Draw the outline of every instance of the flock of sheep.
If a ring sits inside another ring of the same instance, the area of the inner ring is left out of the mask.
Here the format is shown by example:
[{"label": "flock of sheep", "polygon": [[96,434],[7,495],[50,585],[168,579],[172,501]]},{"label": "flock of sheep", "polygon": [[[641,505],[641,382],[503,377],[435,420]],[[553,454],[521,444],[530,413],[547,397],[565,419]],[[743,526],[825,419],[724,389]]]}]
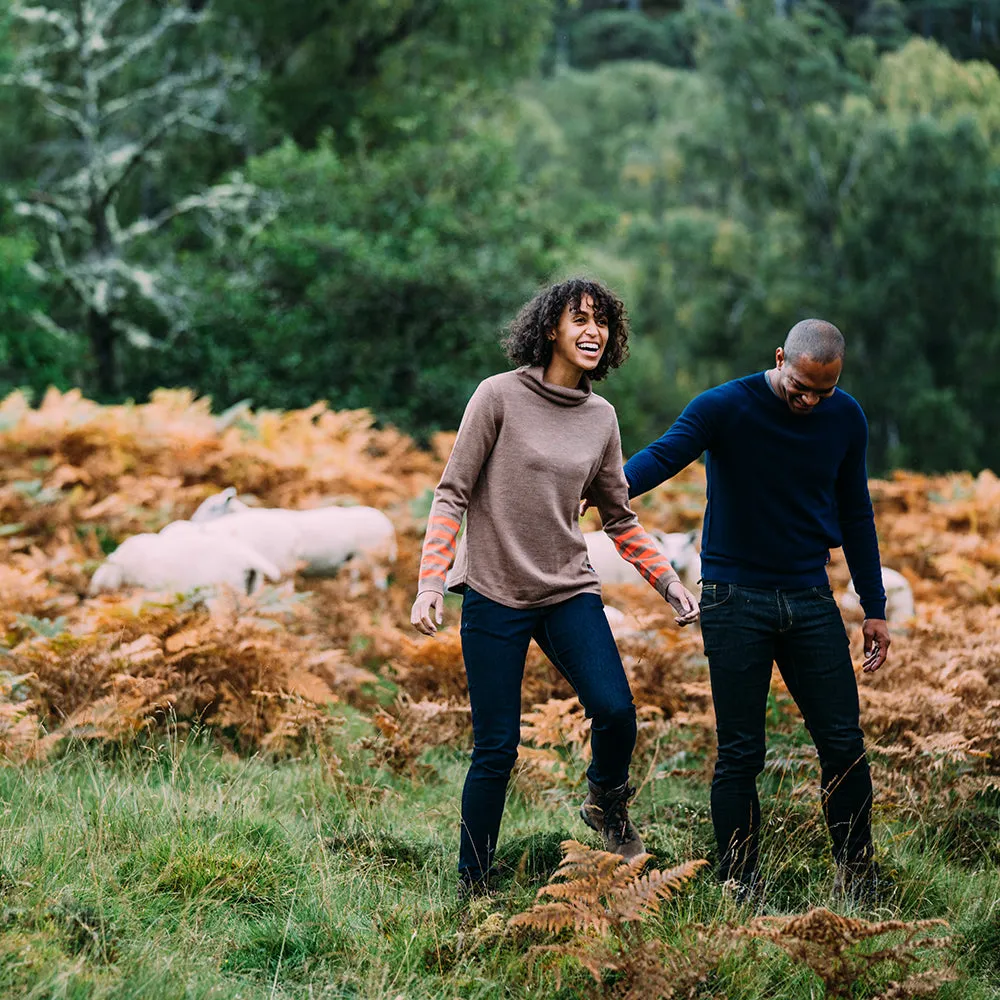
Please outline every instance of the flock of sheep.
[{"label": "flock of sheep", "polygon": [[[334,576],[345,566],[356,583],[366,573],[378,587],[385,588],[396,556],[396,535],[391,520],[377,508],[359,506],[328,506],[306,510],[252,508],[238,499],[235,488],[230,487],[204,501],[188,520],[173,521],[157,533],[138,534],[125,540],[96,571],[89,586],[92,594],[133,587],[173,592],[212,591],[225,586],[243,594],[252,594],[267,581],[274,582],[295,571],[314,576]],[[701,565],[696,532],[668,533],[651,530],[650,535],[690,591],[699,592]],[[602,530],[585,534],[590,562],[603,583],[647,585],[636,569],[620,556],[613,542]],[[891,569],[882,569],[887,598],[887,620],[892,624],[903,624],[914,617],[913,591],[903,575]],[[605,609],[615,634],[628,630],[625,615],[612,608]],[[846,611],[860,606],[852,583],[841,602]]]},{"label": "flock of sheep", "polygon": [[251,508],[238,499],[232,486],[202,502],[190,519],[171,522],[158,533],[144,533],[127,538],[96,571],[89,586],[92,594],[132,587],[183,592],[229,587],[239,593],[252,594],[266,581],[277,582],[282,576],[299,571],[310,576],[333,576],[347,564],[354,579],[369,571],[377,586],[384,588],[396,554],[396,536],[391,520],[378,509],[360,506],[330,506],[307,510]]}]

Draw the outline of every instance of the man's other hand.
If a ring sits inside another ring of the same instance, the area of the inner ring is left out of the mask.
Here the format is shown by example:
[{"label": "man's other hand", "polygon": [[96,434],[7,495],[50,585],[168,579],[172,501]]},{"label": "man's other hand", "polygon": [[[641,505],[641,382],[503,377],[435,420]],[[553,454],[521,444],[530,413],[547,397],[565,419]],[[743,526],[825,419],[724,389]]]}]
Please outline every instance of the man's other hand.
[{"label": "man's other hand", "polygon": [[865,619],[863,624],[864,652],[865,658],[863,666],[863,673],[875,673],[885,662],[891,642],[891,638],[887,622],[883,619]]},{"label": "man's other hand", "polygon": [[[442,625],[443,596],[435,591],[426,590],[418,593],[411,610],[411,624],[425,635],[434,635],[437,630],[437,625]],[[435,622],[432,618],[432,611]]]}]

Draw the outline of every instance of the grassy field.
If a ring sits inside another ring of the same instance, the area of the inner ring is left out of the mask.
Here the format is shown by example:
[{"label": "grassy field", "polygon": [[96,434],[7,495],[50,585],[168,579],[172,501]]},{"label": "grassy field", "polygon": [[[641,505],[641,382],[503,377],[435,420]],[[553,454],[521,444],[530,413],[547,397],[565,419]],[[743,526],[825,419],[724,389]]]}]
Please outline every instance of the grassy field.
[{"label": "grassy field", "polygon": [[[832,899],[833,870],[819,809],[815,757],[786,692],[776,683],[768,711],[770,754],[762,785],[767,919],[734,905],[704,870],[640,922],[613,926],[606,942],[524,926],[524,916],[559,865],[567,838],[598,846],[578,817],[588,746],[582,709],[537,649],[529,654],[522,693],[524,749],[500,837],[501,883],[496,895],[461,906],[457,899],[458,806],[470,739],[457,598],[447,601],[447,626],[434,640],[417,640],[409,621],[430,490],[437,481],[453,437],[442,434],[429,452],[359,411],[244,412],[235,422],[214,417],[207,402],[178,389],[139,406],[101,407],[74,394],[49,393],[37,409],[17,393],[0,402],[0,882],[0,998],[123,1000],[330,998],[648,998],[658,996],[788,1000],[1000,997],[1000,479],[990,473],[925,478],[903,473],[873,485],[883,560],[908,575],[918,614],[894,636],[890,665],[861,683],[862,721],[872,746],[877,851],[896,888],[865,920],[948,921],[921,934],[950,938],[947,948],[921,945],[908,969],[887,961],[853,981],[837,950],[868,929],[832,917],[790,957],[791,930],[773,927],[780,915],[843,908]],[[263,507],[307,508],[335,500],[374,505],[392,516],[400,551],[389,590],[356,593],[349,579],[295,579],[213,609],[177,594],[87,596],[92,574],[116,543],[190,515],[208,496],[231,485]],[[633,635],[618,640],[642,722],[632,778],[642,787],[632,810],[659,869],[714,855],[708,800],[715,724],[699,634],[674,628],[652,589],[606,587],[605,600],[634,617]],[[668,531],[697,529],[704,505],[704,471],[695,466],[639,502],[643,524]],[[905,952],[906,927],[856,944],[861,956]],[[829,579],[842,595],[850,572],[836,553]],[[857,616],[849,621],[856,664],[862,660]],[[555,946],[558,965],[532,961],[543,946]],[[808,947],[827,984],[801,962]],[[942,968],[955,977],[939,988],[932,973]]]},{"label": "grassy field", "polygon": [[[0,993],[3,997],[138,1000],[245,1000],[270,998],[577,997],[602,995],[588,973],[566,962],[558,989],[553,970],[533,969],[524,958],[532,939],[503,930],[508,917],[528,907],[561,858],[559,843],[568,836],[595,844],[576,817],[577,790],[556,791],[541,800],[512,786],[501,850],[505,879],[494,897],[459,905],[456,899],[457,802],[466,759],[461,751],[441,747],[425,752],[416,778],[379,768],[356,741],[372,728],[360,714],[349,713],[339,736],[340,772],[322,752],[299,760],[238,759],[207,740],[177,733],[154,745],[115,754],[78,744],[50,763],[0,770],[0,894]],[[953,962],[959,978],[934,995],[979,1000],[1000,996],[1000,808],[982,799],[960,812],[928,800],[924,817],[907,810],[879,811],[876,830],[880,853],[896,884],[891,899],[869,918],[947,919],[953,946],[944,953],[927,951],[924,967]],[[814,795],[803,795],[793,737],[779,738],[764,782],[767,808],[765,835],[769,912],[801,912],[813,906],[831,906],[832,869]],[[650,768],[634,811],[660,866],[709,855],[712,840],[703,770],[689,755],[681,772],[676,756]],[[748,942],[721,960],[693,995],[735,998],[824,996],[819,980],[772,945]],[[668,902],[642,933],[670,940],[695,923],[714,928],[753,917],[724,898],[706,871]],[[874,997],[893,978],[891,965],[853,989],[856,997]]]}]

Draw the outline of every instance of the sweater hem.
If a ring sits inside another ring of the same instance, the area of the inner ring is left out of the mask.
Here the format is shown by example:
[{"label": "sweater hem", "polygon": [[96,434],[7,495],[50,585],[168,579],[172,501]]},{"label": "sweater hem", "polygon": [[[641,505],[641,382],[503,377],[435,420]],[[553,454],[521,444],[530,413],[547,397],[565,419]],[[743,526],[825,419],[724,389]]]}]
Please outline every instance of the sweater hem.
[{"label": "sweater hem", "polygon": [[726,583],[752,588],[791,590],[830,585],[825,567],[796,573],[769,572],[721,563],[703,555],[702,560],[702,579],[715,582]]},{"label": "sweater hem", "polygon": [[599,583],[586,585],[535,601],[520,601],[499,594],[474,582],[467,576],[449,581],[447,588],[448,592],[462,594],[466,587],[470,588],[490,600],[506,607],[521,610],[545,607],[560,603],[585,593],[593,593],[602,598],[602,591]]}]

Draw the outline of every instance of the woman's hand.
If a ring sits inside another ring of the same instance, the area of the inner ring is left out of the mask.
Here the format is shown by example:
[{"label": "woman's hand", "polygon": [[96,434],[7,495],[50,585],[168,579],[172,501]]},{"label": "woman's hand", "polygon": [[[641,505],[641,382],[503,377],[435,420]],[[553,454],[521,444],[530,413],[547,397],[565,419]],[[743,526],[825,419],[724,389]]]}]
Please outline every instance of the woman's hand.
[{"label": "woman's hand", "polygon": [[679,615],[674,619],[678,626],[683,627],[696,621],[700,614],[698,602],[694,596],[679,580],[675,580],[667,587],[666,599]]},{"label": "woman's hand", "polygon": [[[435,591],[428,590],[418,593],[411,610],[411,624],[425,635],[434,635],[437,630],[437,625],[442,625],[443,596]],[[432,611],[437,621],[432,620]]]}]

